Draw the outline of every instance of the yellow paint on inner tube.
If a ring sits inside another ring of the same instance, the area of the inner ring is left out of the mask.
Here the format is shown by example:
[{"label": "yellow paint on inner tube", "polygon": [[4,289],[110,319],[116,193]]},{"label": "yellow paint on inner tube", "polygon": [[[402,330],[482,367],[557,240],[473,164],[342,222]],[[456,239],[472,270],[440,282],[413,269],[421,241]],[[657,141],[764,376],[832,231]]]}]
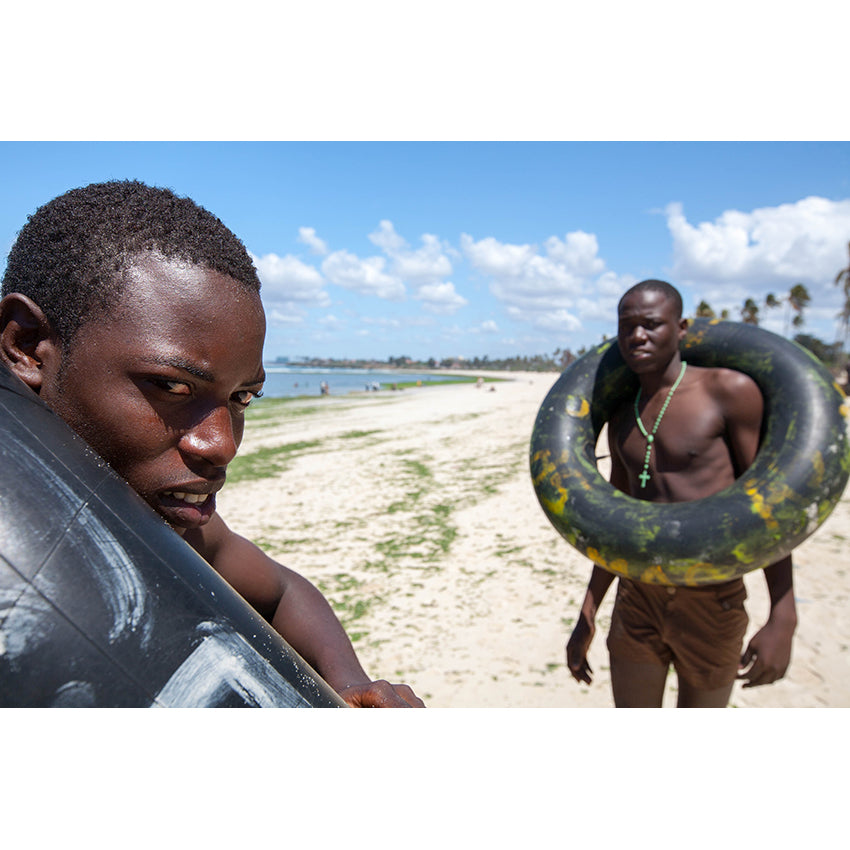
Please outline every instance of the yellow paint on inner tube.
[{"label": "yellow paint on inner tube", "polygon": [[[686,586],[697,586],[701,583],[700,579],[707,575],[710,576],[717,576],[718,572],[717,567],[709,563],[702,562],[691,565],[687,570],[684,575],[682,583]],[[723,581],[722,576],[716,580]]]},{"label": "yellow paint on inner tube", "polygon": [[627,576],[628,568],[628,564],[627,560],[620,558],[612,559],[609,563],[599,550],[593,547],[588,547],[586,554],[589,559],[598,565],[610,571]]},{"label": "yellow paint on inner tube", "polygon": [[757,488],[753,487],[746,490],[752,502],[752,511],[763,518],[769,528],[775,528],[778,524],[773,517],[771,505],[767,502]]},{"label": "yellow paint on inner tube", "polygon": [[565,412],[570,416],[577,418],[586,418],[590,412],[590,407],[587,398],[571,395],[567,397],[565,405]]},{"label": "yellow paint on inner tube", "polygon": [[533,483],[535,487],[544,480],[556,470],[555,465],[550,461],[551,453],[548,449],[536,452],[531,459],[534,464],[540,463],[540,471],[538,475],[532,479]]},{"label": "yellow paint on inner tube", "polygon": [[655,565],[647,568],[641,575],[639,579],[642,582],[650,584],[665,585],[671,585],[672,583],[660,566]]},{"label": "yellow paint on inner tube", "polygon": [[739,563],[744,564],[752,563],[754,560],[754,554],[747,554],[747,543],[741,543],[733,548],[732,553],[733,556]]},{"label": "yellow paint on inner tube", "polygon": [[607,562],[602,556],[596,548],[592,547],[588,547],[586,554],[588,558],[599,565],[604,567],[607,566]]},{"label": "yellow paint on inner tube", "polygon": [[820,487],[823,481],[825,473],[825,466],[822,454],[819,450],[814,455],[812,459],[812,464],[814,472],[810,482],[813,487]]}]

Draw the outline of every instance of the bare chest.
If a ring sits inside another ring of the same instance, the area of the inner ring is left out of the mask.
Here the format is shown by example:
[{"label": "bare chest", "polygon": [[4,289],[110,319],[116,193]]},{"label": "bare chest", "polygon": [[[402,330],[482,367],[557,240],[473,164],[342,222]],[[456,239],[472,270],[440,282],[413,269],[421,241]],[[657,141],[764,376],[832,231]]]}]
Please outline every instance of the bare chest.
[{"label": "bare chest", "polygon": [[666,395],[657,395],[635,409],[634,403],[624,406],[612,422],[615,428],[613,448],[628,475],[633,494],[650,486],[653,498],[664,493],[672,500],[677,500],[697,487],[701,490],[710,485],[711,476],[720,476],[724,487],[732,475],[732,462],[726,439],[726,427],[722,412],[712,397],[696,386],[678,391],[664,407]]}]

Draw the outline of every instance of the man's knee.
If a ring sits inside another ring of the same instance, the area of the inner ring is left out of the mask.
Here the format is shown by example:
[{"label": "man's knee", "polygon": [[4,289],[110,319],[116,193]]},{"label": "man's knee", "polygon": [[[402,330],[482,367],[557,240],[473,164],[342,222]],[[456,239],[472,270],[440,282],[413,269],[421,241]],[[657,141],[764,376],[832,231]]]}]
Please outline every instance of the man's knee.
[{"label": "man's knee", "polygon": [[734,686],[734,680],[727,685],[717,688],[711,689],[695,687],[679,676],[677,706],[681,708],[723,708],[727,706]]},{"label": "man's knee", "polygon": [[669,667],[661,663],[631,661],[613,656],[610,659],[612,688],[615,705],[619,707],[647,708],[652,707],[661,707]]}]

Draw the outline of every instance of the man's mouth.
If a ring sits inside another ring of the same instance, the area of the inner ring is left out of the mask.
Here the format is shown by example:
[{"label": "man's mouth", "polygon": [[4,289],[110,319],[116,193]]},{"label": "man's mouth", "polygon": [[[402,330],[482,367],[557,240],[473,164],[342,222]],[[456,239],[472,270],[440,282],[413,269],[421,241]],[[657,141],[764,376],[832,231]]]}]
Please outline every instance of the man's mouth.
[{"label": "man's mouth", "polygon": [[176,491],[165,491],[162,496],[171,497],[180,501],[184,501],[190,504],[199,504],[204,502],[209,498],[211,494],[198,494]]},{"label": "man's mouth", "polygon": [[185,491],[172,490],[161,492],[157,500],[156,511],[171,525],[177,529],[183,529],[200,527],[208,522],[215,510],[216,502],[215,493],[193,493]]}]

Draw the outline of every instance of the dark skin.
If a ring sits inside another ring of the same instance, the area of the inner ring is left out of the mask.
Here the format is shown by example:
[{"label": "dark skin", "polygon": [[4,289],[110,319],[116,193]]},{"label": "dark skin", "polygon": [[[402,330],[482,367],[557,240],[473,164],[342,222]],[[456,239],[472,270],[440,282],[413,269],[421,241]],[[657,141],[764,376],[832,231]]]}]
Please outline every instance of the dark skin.
[{"label": "dark skin", "polygon": [[[632,403],[617,410],[608,425],[612,485],[634,497],[656,502],[688,501],[712,495],[732,483],[754,460],[758,447],[764,401],[754,381],[744,374],[729,369],[709,369],[689,366],[662,419],[650,457],[649,478],[642,487],[641,476],[647,443],[636,424]],[[649,431],[682,367],[678,346],[688,327],[678,314],[674,302],[664,293],[649,288],[626,295],[619,308],[618,345],[628,366],[638,375],[641,388],[639,414]],[[791,556],[763,569],[771,605],[767,623],[751,638],[742,656],[738,678],[744,680],[744,688],[769,684],[783,677],[790,662],[793,635],[797,621],[792,578]],[[661,706],[668,668],[660,664],[640,663],[611,657],[611,678],[616,706]],[[566,647],[568,670],[577,681],[591,683],[593,674],[586,656],[595,632],[595,617],[614,575],[594,565],[578,620]],[[727,705],[733,684],[716,690],[699,689],[679,678],[679,707],[719,707]]]},{"label": "dark skin", "polygon": [[261,391],[264,379],[262,360],[265,321],[259,295],[223,274],[151,254],[138,256],[125,274],[127,285],[117,306],[88,319],[66,350],[40,308],[25,296],[13,293],[0,300],[0,355],[6,365],[79,433],[195,550],[281,634],[352,707],[423,707],[423,703],[408,686],[372,680],[364,671],[345,632],[323,595],[306,579],[267,556],[251,542],[230,530],[215,510],[215,493],[224,485],[227,467],[242,440],[245,409]]}]

